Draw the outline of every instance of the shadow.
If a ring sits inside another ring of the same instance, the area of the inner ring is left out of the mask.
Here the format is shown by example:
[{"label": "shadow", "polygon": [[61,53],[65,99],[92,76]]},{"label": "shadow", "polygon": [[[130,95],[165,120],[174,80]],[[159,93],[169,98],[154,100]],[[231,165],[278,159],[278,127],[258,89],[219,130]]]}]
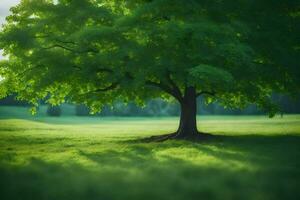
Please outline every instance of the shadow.
[{"label": "shadow", "polygon": [[[164,200],[199,199],[247,199],[295,199],[299,199],[300,195],[299,189],[300,183],[300,136],[263,136],[250,135],[246,136],[219,136],[205,142],[197,143],[189,141],[168,141],[161,143],[147,143],[128,141],[119,142],[107,149],[76,149],[76,160],[66,160],[46,161],[42,158],[29,159],[26,165],[13,165],[5,163],[5,158],[2,157],[0,167],[0,191],[1,199],[41,200],[46,199],[65,200],[100,199],[111,200],[128,199],[137,200],[160,199]],[[87,160],[91,165],[77,163],[77,159]]]},{"label": "shadow", "polygon": [[236,136],[220,135],[215,135],[215,136],[203,141],[186,141],[189,145],[196,148],[200,151],[204,151],[207,153],[217,157],[221,159],[227,160],[229,158],[239,161],[243,161],[246,156],[247,159],[252,158],[258,159],[263,158],[259,161],[268,161],[270,157],[274,163],[279,163],[283,160],[289,160],[293,161],[300,160],[295,158],[300,158],[300,135],[278,135],[274,136],[254,135],[240,135]]}]

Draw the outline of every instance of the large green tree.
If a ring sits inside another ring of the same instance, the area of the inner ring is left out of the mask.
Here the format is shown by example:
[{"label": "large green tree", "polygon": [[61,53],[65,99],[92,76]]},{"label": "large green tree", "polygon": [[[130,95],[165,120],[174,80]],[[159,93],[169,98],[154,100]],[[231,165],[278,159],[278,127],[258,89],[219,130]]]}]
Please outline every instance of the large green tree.
[{"label": "large green tree", "polygon": [[52,104],[60,104],[66,100],[77,103],[84,103],[96,112],[103,104],[112,103],[115,99],[142,103],[149,98],[160,97],[170,100],[177,100],[181,106],[180,125],[176,134],[169,137],[189,138],[198,135],[196,120],[196,98],[204,94],[208,102],[217,100],[225,106],[241,107],[253,102],[273,115],[276,110],[269,98],[273,91],[292,94],[299,91],[299,48],[299,0],[287,1],[269,0],[265,1],[223,0],[23,0],[19,5],[11,9],[12,13],[8,18],[0,34],[0,47],[10,59],[1,63],[1,75],[4,79],[1,84],[1,95],[4,96],[12,92],[17,93],[19,98],[37,106],[40,99],[45,99]]}]

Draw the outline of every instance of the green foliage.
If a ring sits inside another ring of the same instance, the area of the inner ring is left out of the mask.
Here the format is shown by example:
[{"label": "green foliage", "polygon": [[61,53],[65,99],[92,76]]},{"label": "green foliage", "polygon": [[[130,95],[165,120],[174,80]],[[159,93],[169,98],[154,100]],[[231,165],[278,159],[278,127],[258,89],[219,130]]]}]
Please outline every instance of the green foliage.
[{"label": "green foliage", "polygon": [[0,85],[0,98],[14,92],[18,94],[19,99],[28,101],[36,107],[41,99],[45,99],[51,104],[58,105],[66,101],[88,105],[95,114],[105,104],[112,104],[115,99],[120,99],[126,102],[135,101],[140,104],[150,98],[161,97],[169,100],[171,95],[179,101],[188,85],[194,87],[199,94],[213,94],[208,101],[220,101],[226,107],[244,107],[250,103],[254,103],[271,113],[276,112],[270,97],[273,91],[296,95],[299,91],[300,76],[299,63],[299,32],[297,28],[299,23],[299,0],[278,1],[272,0],[263,1],[259,0],[249,1],[239,0],[235,1],[203,0],[129,0],[125,1],[115,0],[23,0],[19,5],[11,9],[13,15],[7,16],[7,21],[0,34],[0,47],[10,59],[0,63],[0,75],[5,78]]},{"label": "green foliage", "polygon": [[202,86],[205,91],[221,91],[223,90],[227,91],[231,89],[234,83],[234,79],[232,75],[228,72],[220,68],[203,64],[198,66],[191,69],[190,72],[191,79],[190,80],[190,85],[197,85]]}]

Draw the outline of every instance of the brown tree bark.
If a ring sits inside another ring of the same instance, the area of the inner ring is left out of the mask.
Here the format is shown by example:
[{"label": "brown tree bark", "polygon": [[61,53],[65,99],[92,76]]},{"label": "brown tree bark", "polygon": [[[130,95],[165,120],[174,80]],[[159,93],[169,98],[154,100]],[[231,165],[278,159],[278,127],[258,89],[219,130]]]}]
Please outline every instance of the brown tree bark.
[{"label": "brown tree bark", "polygon": [[153,136],[149,138],[144,139],[144,141],[150,142],[154,141],[157,142],[164,141],[170,139],[178,139],[197,140],[201,140],[208,139],[212,137],[212,135],[206,133],[198,132],[197,127],[197,96],[199,96],[200,95],[196,93],[196,88],[194,87],[187,87],[185,90],[183,95],[177,98],[181,106],[181,111],[179,128],[178,129],[175,133],[163,135],[155,136]]},{"label": "brown tree bark", "polygon": [[196,99],[197,99],[196,89],[193,87],[187,87],[185,90],[184,96],[182,101],[180,102],[181,106],[181,111],[180,122],[179,127],[176,133],[176,138],[190,138],[197,137],[199,134],[197,128],[197,121],[196,117],[197,113],[197,103]]}]

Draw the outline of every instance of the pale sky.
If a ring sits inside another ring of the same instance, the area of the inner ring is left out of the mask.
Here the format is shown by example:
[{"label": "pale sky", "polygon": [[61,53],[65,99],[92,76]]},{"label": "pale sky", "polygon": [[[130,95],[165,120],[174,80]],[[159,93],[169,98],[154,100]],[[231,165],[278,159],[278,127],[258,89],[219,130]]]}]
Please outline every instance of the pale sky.
[{"label": "pale sky", "polygon": [[[0,24],[3,24],[5,20],[5,17],[9,15],[9,11],[10,7],[11,7],[18,4],[21,1],[19,0],[0,0]],[[0,49],[0,60],[3,59],[2,52]]]}]

